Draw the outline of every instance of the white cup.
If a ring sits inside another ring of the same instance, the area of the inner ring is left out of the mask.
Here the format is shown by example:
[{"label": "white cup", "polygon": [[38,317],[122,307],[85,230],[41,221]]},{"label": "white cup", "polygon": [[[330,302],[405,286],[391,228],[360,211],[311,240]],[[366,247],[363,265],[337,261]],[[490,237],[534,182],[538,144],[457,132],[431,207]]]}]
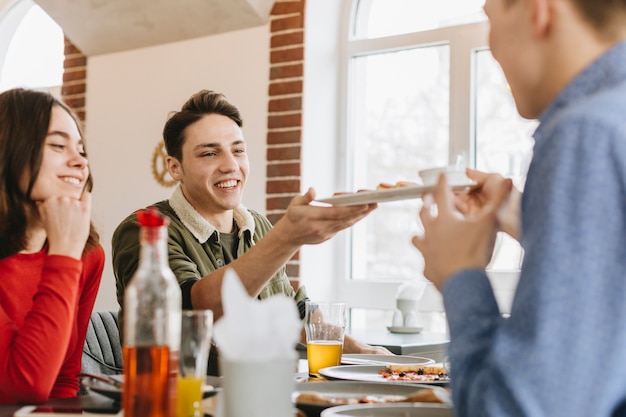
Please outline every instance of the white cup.
[{"label": "white cup", "polygon": [[411,299],[407,299],[397,298],[396,303],[397,309],[402,312],[403,319],[403,323],[405,327],[417,327],[417,316],[419,305],[419,300]]},{"label": "white cup", "polygon": [[451,166],[438,167],[419,171],[419,175],[425,186],[433,186],[437,184],[440,174],[445,172],[447,181],[450,186],[461,185],[467,184],[472,182],[466,175],[465,167],[463,166],[449,165]]},{"label": "white cup", "polygon": [[292,394],[295,388],[295,381],[294,377],[297,362],[296,358],[281,358],[264,361],[254,361],[232,360],[220,357],[220,370],[223,375],[222,390],[219,401],[217,416],[224,417],[265,417],[292,416],[294,412],[292,401]]}]

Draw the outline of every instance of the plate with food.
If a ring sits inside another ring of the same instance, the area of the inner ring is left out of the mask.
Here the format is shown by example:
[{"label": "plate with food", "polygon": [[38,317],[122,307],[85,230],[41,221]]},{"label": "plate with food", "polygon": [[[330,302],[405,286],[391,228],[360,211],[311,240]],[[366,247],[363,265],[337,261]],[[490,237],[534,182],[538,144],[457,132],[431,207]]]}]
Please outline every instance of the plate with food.
[{"label": "plate with food", "polygon": [[324,368],[320,369],[320,374],[326,378],[369,382],[390,383],[417,384],[437,385],[444,386],[448,385],[450,380],[448,373],[442,366],[428,365],[394,364],[389,364],[384,366],[374,365],[343,365]]},{"label": "plate with food", "polygon": [[[395,184],[388,184],[382,183],[378,185],[376,190],[366,190],[353,193],[344,193],[325,198],[314,200],[317,202],[335,205],[344,205],[342,206],[387,202],[418,198],[425,194],[434,191],[435,185],[421,185],[414,182],[401,181]],[[476,182],[468,182],[456,184],[451,186],[452,191],[456,193],[466,193],[476,186]]]},{"label": "plate with food", "polygon": [[344,405],[395,403],[407,404],[416,402],[443,405],[450,405],[449,391],[444,388],[425,385],[404,385],[398,384],[394,385],[382,383],[368,383],[348,381],[307,382],[297,384],[293,394],[293,401],[297,407],[306,413],[310,417],[317,417],[324,409]]},{"label": "plate with food", "polygon": [[453,417],[454,413],[451,407],[444,405],[417,403],[411,404],[386,403],[388,404],[369,404],[349,405],[333,407],[322,411],[321,417]]},{"label": "plate with food", "polygon": [[405,364],[422,365],[433,364],[435,363],[434,359],[416,356],[402,355],[392,355],[370,354],[342,354],[341,364],[348,365],[376,365],[399,364]]},{"label": "plate with food", "polygon": [[[80,374],[82,386],[88,388],[89,390],[105,396],[119,402],[121,401],[123,381],[123,375],[110,375],[88,374]],[[217,394],[221,388],[221,377],[211,376],[207,376],[205,384],[202,385],[203,394],[203,398],[207,398]]]}]

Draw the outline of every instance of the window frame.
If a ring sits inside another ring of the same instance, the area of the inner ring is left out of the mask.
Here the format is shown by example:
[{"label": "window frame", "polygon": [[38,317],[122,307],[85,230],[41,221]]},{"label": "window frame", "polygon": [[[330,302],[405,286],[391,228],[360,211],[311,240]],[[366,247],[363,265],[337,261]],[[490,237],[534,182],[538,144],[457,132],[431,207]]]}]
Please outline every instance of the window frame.
[{"label": "window frame", "polygon": [[0,10],[0,74],[4,65],[7,53],[15,33],[26,15],[35,4],[33,0],[15,0],[7,5],[3,10]]},{"label": "window frame", "polygon": [[[424,46],[448,45],[450,49],[450,88],[449,163],[454,163],[457,154],[467,155],[470,165],[474,163],[476,155],[475,98],[473,79],[475,71],[474,55],[476,51],[488,49],[489,22],[485,21],[379,38],[357,39],[353,34],[359,0],[352,0],[343,12],[342,27],[339,43],[338,143],[336,165],[337,180],[336,189],[353,189],[353,181],[351,177],[352,168],[349,156],[351,145],[351,126],[352,118],[349,107],[350,100],[354,95],[350,79],[354,71],[352,61],[354,57]],[[351,233],[347,232],[335,238],[339,254],[336,264],[336,276],[346,278],[334,280],[335,298],[343,300],[353,308],[376,309],[395,309],[395,297],[399,286],[406,282],[402,280],[390,281],[352,280]],[[509,305],[516,287],[519,270],[496,271],[487,270],[498,297],[504,300],[504,306]],[[441,295],[431,283],[423,294],[421,311],[444,311]]]},{"label": "window frame", "polygon": [[[4,8],[0,12],[0,78],[4,72],[7,61],[7,57],[10,57],[9,51],[14,41],[18,31],[28,16],[33,10],[36,7],[47,16],[47,12],[33,0],[13,0]],[[61,98],[62,82],[64,69],[62,59],[55,75],[59,76],[57,79],[58,83],[41,83],[39,77],[42,67],[49,64],[48,60],[44,59],[28,67],[38,68],[35,72],[34,80],[27,77],[26,81],[22,80],[16,83],[9,78],[9,83],[4,80],[0,80],[0,86],[3,91],[12,88],[20,87],[23,88],[32,88],[48,92],[60,98]],[[37,36],[43,34],[48,39],[53,39],[48,32],[40,32],[43,30],[48,29],[48,27],[37,26]],[[50,51],[50,49],[44,49],[48,46],[39,42],[37,48],[43,48],[35,50],[39,54],[43,51]],[[54,58],[64,55],[64,41],[62,38],[58,51],[60,55]],[[65,36],[61,27],[48,15],[48,19],[60,29],[62,35]],[[30,45],[17,44],[21,47],[30,47]],[[28,74],[27,70],[22,72]]]}]

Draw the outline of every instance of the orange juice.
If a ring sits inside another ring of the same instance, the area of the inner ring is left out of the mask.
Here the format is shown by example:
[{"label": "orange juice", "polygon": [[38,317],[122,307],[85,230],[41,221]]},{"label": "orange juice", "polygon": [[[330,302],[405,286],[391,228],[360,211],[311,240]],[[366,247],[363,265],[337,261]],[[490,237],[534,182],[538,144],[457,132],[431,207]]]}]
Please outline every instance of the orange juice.
[{"label": "orange juice", "polygon": [[201,410],[202,394],[202,387],[203,379],[191,376],[186,377],[178,377],[178,384],[177,411],[177,417],[199,417],[204,414]]},{"label": "orange juice", "polygon": [[307,342],[307,356],[308,360],[309,374],[318,375],[321,368],[340,365],[342,353],[342,341],[324,340],[317,340],[315,341]]}]

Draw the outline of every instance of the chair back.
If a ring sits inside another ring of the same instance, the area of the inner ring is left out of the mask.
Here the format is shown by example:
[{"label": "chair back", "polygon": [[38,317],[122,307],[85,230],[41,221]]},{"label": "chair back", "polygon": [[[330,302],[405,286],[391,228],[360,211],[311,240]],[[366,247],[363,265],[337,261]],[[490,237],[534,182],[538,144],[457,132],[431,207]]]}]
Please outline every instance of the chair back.
[{"label": "chair back", "polygon": [[81,372],[87,373],[113,375],[122,374],[122,357],[121,340],[118,325],[118,315],[117,311],[94,311],[91,316],[82,355],[82,368]]}]

